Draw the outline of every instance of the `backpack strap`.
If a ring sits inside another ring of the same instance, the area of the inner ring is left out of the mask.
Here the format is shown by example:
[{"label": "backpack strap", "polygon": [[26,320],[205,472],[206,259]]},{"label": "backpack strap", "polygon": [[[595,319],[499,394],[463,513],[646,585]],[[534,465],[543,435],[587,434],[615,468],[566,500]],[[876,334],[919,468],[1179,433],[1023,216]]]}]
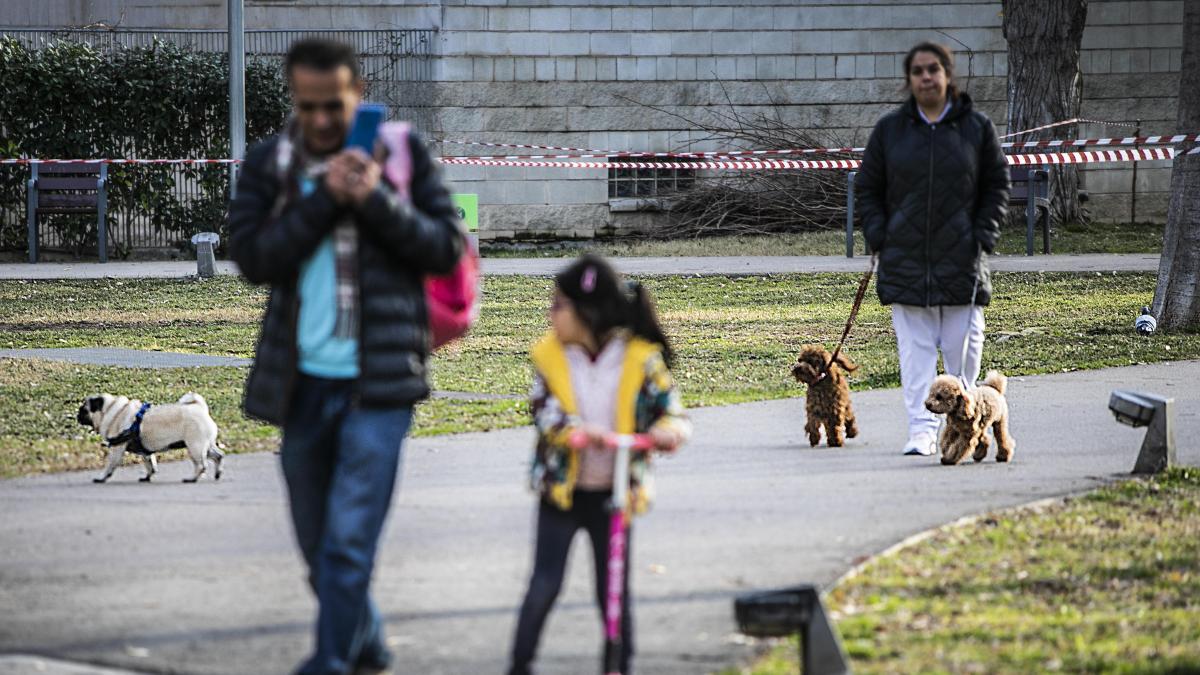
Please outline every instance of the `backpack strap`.
[{"label": "backpack strap", "polygon": [[387,151],[383,169],[384,175],[392,187],[401,198],[409,198],[412,173],[412,157],[410,147],[410,137],[411,125],[406,122],[390,122],[380,126],[380,137]]}]

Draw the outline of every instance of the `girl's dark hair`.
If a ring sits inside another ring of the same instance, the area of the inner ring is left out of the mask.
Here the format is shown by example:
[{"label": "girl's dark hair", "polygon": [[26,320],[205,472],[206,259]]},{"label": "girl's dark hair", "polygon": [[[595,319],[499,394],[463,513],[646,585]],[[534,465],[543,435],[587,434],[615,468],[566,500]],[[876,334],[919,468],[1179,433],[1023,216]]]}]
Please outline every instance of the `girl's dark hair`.
[{"label": "girl's dark hair", "polygon": [[627,328],[635,335],[661,346],[664,360],[669,368],[673,360],[673,351],[659,324],[655,309],[647,291],[637,282],[625,282],[610,264],[601,257],[586,253],[554,277],[557,289],[571,301],[577,315],[601,345],[605,344],[616,329]]},{"label": "girl's dark hair", "polygon": [[927,52],[935,55],[946,74],[948,82],[947,97],[952,100],[957,99],[959,92],[954,79],[954,58],[952,52],[943,45],[926,41],[918,44],[909,50],[904,59],[904,91],[911,90],[909,74],[913,60],[918,52]]}]

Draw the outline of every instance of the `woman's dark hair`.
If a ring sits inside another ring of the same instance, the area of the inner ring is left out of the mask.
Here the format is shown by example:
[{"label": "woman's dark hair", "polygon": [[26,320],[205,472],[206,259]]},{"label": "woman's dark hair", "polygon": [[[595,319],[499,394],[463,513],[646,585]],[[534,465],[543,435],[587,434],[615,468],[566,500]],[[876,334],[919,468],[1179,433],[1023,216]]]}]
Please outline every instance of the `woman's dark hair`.
[{"label": "woman's dark hair", "polygon": [[957,86],[954,80],[954,58],[952,52],[946,47],[940,44],[926,41],[918,44],[909,50],[904,59],[904,91],[910,90],[910,69],[916,54],[920,52],[927,52],[935,55],[946,74],[948,82],[947,91],[947,97],[952,100],[957,98],[959,93]]},{"label": "woman's dark hair", "polygon": [[601,257],[591,254],[584,254],[555,277],[556,288],[570,300],[576,313],[601,346],[605,344],[616,329],[627,328],[635,335],[661,346],[664,360],[669,368],[673,360],[673,351],[659,324],[654,307],[649,295],[639,282],[624,282],[611,265]]},{"label": "woman's dark hair", "polygon": [[295,67],[302,67],[324,72],[337,69],[344,65],[350,69],[353,81],[357,82],[360,78],[359,62],[353,47],[347,44],[323,38],[304,38],[292,44],[285,58],[285,74],[290,78]]}]

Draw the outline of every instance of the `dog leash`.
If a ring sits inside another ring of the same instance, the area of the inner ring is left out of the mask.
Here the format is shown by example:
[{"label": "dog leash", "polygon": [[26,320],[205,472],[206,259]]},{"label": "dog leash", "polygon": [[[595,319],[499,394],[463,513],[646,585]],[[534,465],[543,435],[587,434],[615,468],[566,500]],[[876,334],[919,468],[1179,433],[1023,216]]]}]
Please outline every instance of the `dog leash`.
[{"label": "dog leash", "polygon": [[840,339],[828,362],[824,366],[818,378],[818,382],[824,378],[840,353],[860,309],[876,265],[877,253],[872,253],[868,268],[860,280],[851,311]]},{"label": "dog leash", "polygon": [[980,276],[982,271],[982,258],[983,254],[981,248],[977,247],[977,258],[980,264],[979,268],[976,272],[970,302],[968,305],[968,320],[964,336],[962,348],[959,375],[959,379],[963,386],[968,389],[974,386],[975,382],[968,382],[965,376],[968,351],[970,343],[971,332],[974,322],[974,312]]}]

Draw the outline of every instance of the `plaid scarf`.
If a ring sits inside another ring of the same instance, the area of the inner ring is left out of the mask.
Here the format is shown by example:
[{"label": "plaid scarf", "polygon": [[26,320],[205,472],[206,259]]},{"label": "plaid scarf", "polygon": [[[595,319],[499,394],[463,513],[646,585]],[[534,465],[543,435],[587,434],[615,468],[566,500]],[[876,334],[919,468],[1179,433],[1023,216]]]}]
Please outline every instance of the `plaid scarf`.
[{"label": "plaid scarf", "polygon": [[[357,338],[359,332],[358,231],[351,216],[343,216],[336,225],[333,232],[336,276],[336,319],[334,336],[343,339]],[[276,172],[282,187],[271,217],[278,217],[288,206],[308,192],[302,190],[302,183],[319,181],[326,170],[325,160],[315,157],[306,151],[299,137],[299,129],[294,120],[288,120],[276,150]]]}]

